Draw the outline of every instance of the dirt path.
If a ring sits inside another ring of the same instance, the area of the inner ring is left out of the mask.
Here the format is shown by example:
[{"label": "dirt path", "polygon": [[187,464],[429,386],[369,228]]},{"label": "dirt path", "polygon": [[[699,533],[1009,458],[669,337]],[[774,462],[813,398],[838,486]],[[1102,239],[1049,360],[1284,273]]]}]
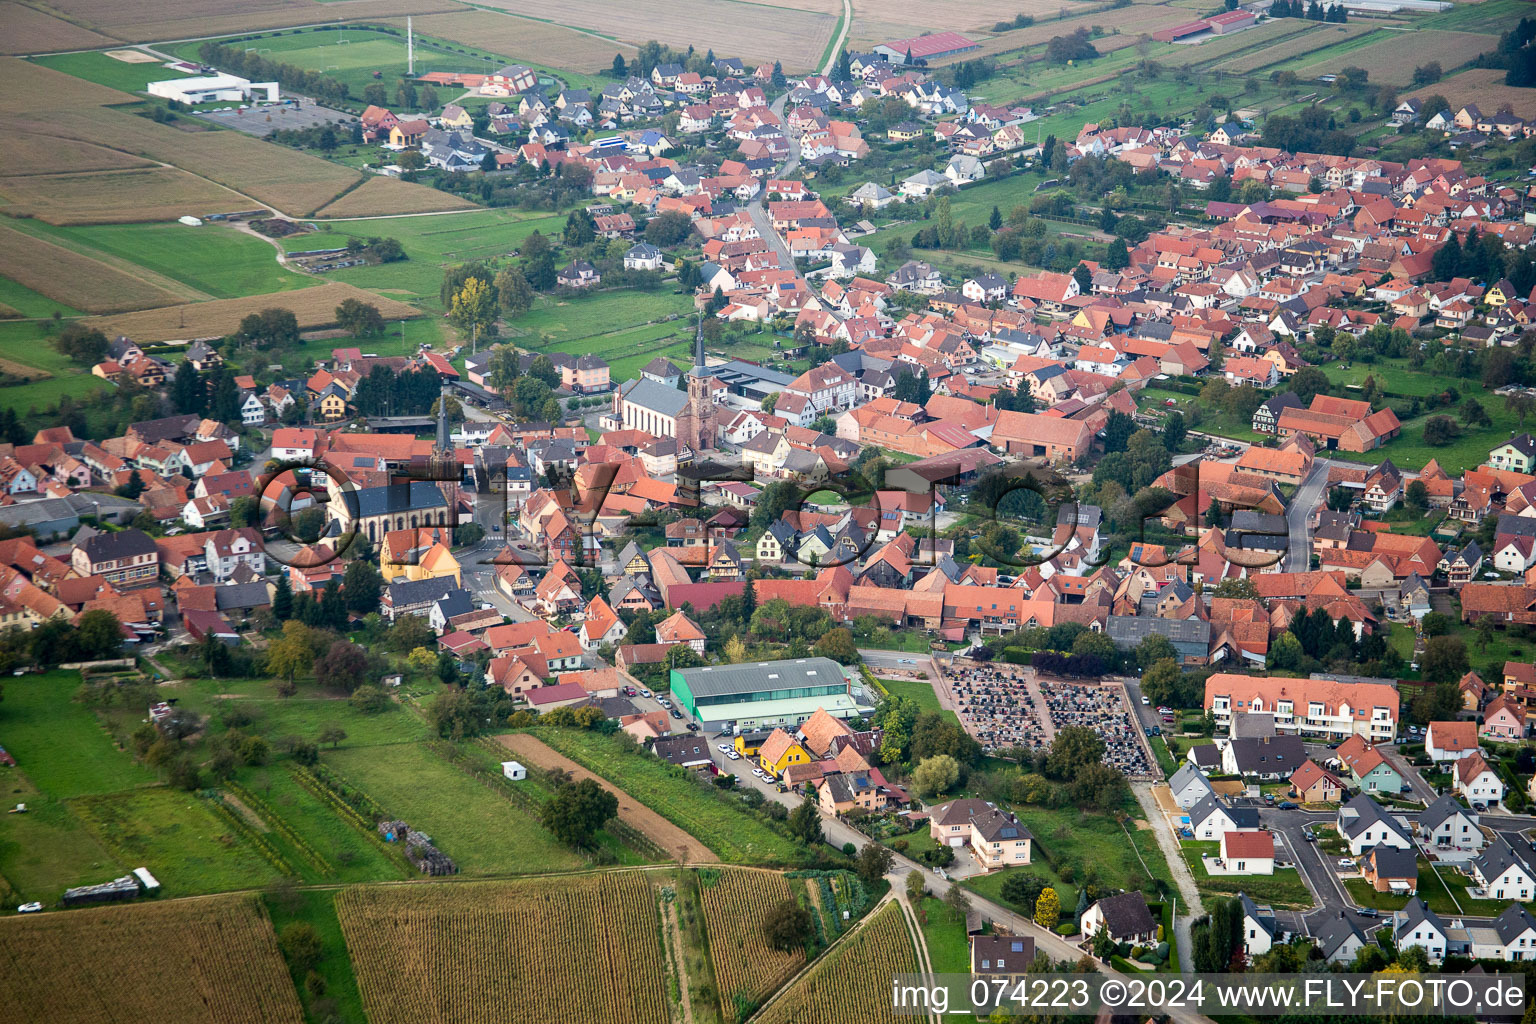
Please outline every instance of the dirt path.
[{"label": "dirt path", "polygon": [[1183,905],[1174,922],[1176,963],[1180,964],[1187,970],[1192,969],[1192,920],[1204,912],[1200,896],[1171,828],[1148,783],[1138,781],[1132,783],[1132,789],[1152,829],[1166,860]]},{"label": "dirt path", "polygon": [[549,747],[536,737],[521,733],[496,736],[497,741],[518,755],[524,761],[543,768],[557,767],[569,772],[574,779],[592,779],[619,798],[619,818],[644,834],[671,856],[681,849],[686,850],[684,859],[690,863],[719,862],[718,856],[706,846],[680,828],[614,785]]},{"label": "dirt path", "polygon": [[691,1002],[690,987],[686,963],[686,955],[680,928],[675,900],[664,902],[662,906],[663,924],[666,930],[679,985],[681,1012],[680,1024],[695,1024]]},{"label": "dirt path", "polygon": [[1025,668],[1023,672],[1026,689],[1032,699],[1037,718],[1041,724],[1047,746],[1053,741],[1055,734],[1055,725],[1050,713],[1036,673],[1031,668]]}]

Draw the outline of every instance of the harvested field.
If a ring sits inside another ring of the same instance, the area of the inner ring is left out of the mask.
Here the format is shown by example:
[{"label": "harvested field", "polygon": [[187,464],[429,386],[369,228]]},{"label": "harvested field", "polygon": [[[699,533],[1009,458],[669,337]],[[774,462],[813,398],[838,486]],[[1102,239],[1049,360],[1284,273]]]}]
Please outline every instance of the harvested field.
[{"label": "harvested field", "polygon": [[721,871],[702,869],[699,875],[699,888],[722,1011],[728,1021],[734,1020],[738,999],[745,1005],[755,1005],[805,962],[803,951],[786,954],[767,945],[760,922],[769,910],[786,900],[806,894],[803,879],[789,879],[775,872],[728,869]]},{"label": "harvested field", "polygon": [[687,850],[686,859],[691,862],[717,862],[719,857],[701,842],[650,808],[569,758],[553,750],[536,737],[528,734],[511,734],[496,737],[498,741],[527,762],[543,768],[559,767],[570,773],[577,780],[590,778],[619,797],[619,819],[643,833],[670,855],[681,849]]},{"label": "harvested field", "polygon": [[110,45],[116,40],[20,3],[0,2],[0,25],[4,25],[5,31],[0,40],[0,52],[11,54],[37,53],[88,48]]},{"label": "harvested field", "polygon": [[313,288],[245,297],[184,304],[96,318],[85,321],[109,334],[124,334],[141,341],[166,341],[227,335],[236,329],[242,316],[271,307],[293,310],[302,329],[309,329],[334,324],[336,306],[349,297],[376,305],[385,319],[394,321],[422,316],[421,311],[413,307],[340,282],[329,282]]},{"label": "harvested field", "polygon": [[1505,70],[1473,68],[1451,76],[1431,85],[1404,94],[1404,98],[1413,97],[1422,99],[1432,94],[1443,95],[1453,109],[1475,102],[1481,109],[1496,111],[1507,103],[1516,115],[1528,118],[1536,115],[1536,90],[1505,85],[1504,80]]},{"label": "harvested field", "polygon": [[230,896],[200,900],[89,909],[32,916],[6,917],[0,924],[0,989],[8,994],[0,1004],[0,1023],[48,1022],[52,1024],[90,1024],[111,1020],[208,1022],[212,1024],[303,1024],[303,1012],[270,923],[255,896]]},{"label": "harvested field", "polygon": [[161,59],[143,50],[131,49],[106,50],[105,56],[130,64],[158,63]]},{"label": "harvested field", "polygon": [[315,217],[336,217],[369,216],[384,211],[394,214],[399,214],[475,208],[474,204],[455,196],[430,187],[393,178],[372,175],[358,187],[315,212]]},{"label": "harvested field", "polygon": [[[27,381],[45,380],[53,375],[47,371],[0,357],[0,373],[13,377],[17,377]],[[8,306],[0,305],[0,319],[14,319],[20,316],[19,312]]]},{"label": "harvested field", "polygon": [[1220,61],[1246,50],[1269,46],[1306,30],[1316,24],[1305,20],[1288,18],[1270,21],[1256,27],[1226,36],[1215,37],[1197,45],[1173,45],[1151,58],[1164,66],[1186,66]]},{"label": "harvested field", "polygon": [[895,974],[918,972],[918,960],[900,903],[890,900],[846,941],[841,943],[756,1018],[764,1024],[837,1024],[855,1020],[865,1024],[897,1024],[910,1018],[896,1016],[891,1004],[889,979]]},{"label": "harvested field", "polygon": [[7,212],[22,216],[32,216],[52,224],[126,223],[173,219],[189,214],[198,216],[211,212],[240,209],[248,205],[238,193],[177,168],[148,166],[135,169],[0,178],[0,193],[8,202]]},{"label": "harvested field", "polygon": [[1245,54],[1216,66],[1218,70],[1246,73],[1276,65],[1335,44],[1378,30],[1378,25],[1353,23],[1320,25],[1309,22],[1313,30],[1288,37],[1282,42],[1258,51]]},{"label": "harvested field", "polygon": [[52,0],[52,6],[71,18],[127,41],[140,42],[233,33],[340,20],[365,20],[399,15],[449,12],[464,9],[453,0],[337,0],[331,3],[314,0],[249,0],[234,6],[226,0],[185,0],[171,5],[157,0]]},{"label": "harvested field", "polygon": [[[414,18],[415,29],[422,34],[481,48],[512,58],[575,71],[592,72],[608,68],[615,53],[623,51],[627,56],[637,47],[561,26],[486,10]],[[404,28],[404,19],[394,19],[389,23]]]},{"label": "harvested field", "polygon": [[604,873],[507,882],[356,887],[338,894],[336,908],[370,1024],[409,1024],[450,1020],[463,1024],[501,1024],[508,1021],[559,1021],[571,1024],[668,1024],[670,1018],[655,891],[650,875],[641,871]]},{"label": "harvested field", "polygon": [[17,132],[7,140],[4,175],[17,177],[40,174],[113,170],[151,166],[149,162],[136,156],[86,142],[62,139],[41,134]]},{"label": "harvested field", "polygon": [[[981,41],[981,49],[951,59],[970,59],[980,55],[996,54],[1045,43],[1057,36],[1070,34],[1080,28],[1091,29],[1097,25],[1107,33],[1116,33],[1134,40],[1145,34],[1190,20],[1189,11],[1159,5],[1135,5],[1038,24],[1024,29],[1005,32]],[[1096,46],[1105,39],[1095,40]]]},{"label": "harvested field", "polygon": [[1298,67],[1297,75],[1304,80],[1328,73],[1336,73],[1346,66],[1361,67],[1370,73],[1370,81],[1401,85],[1411,83],[1414,66],[1436,60],[1447,70],[1458,68],[1497,46],[1498,37],[1491,35],[1433,30],[1408,33],[1389,32],[1380,40],[1328,59]]},{"label": "harvested field", "polygon": [[[303,216],[324,205],[361,179],[358,171],[235,132],[214,130],[198,123],[195,130],[182,130],[110,107],[137,101],[131,95],[28,62],[5,57],[0,66],[0,129],[88,142],[172,165],[243,194],[217,198],[190,181],[179,187],[189,192],[186,202],[201,208],[179,212],[207,213],[250,208],[250,197],[293,216]],[[160,194],[134,199],[148,206]],[[82,222],[78,215],[69,222]]]},{"label": "harvested field", "polygon": [[785,71],[803,71],[817,65],[834,32],[838,19],[833,15],[717,0],[638,0],[619,6],[603,0],[487,0],[486,5],[527,17],[583,29],[637,44],[654,39],[678,48],[692,45],[698,50],[712,49],[718,54],[763,61],[781,60]]},{"label": "harvested field", "polygon": [[180,301],[180,296],[87,256],[0,224],[0,274],[52,299],[87,312],[108,313],[147,309]]}]

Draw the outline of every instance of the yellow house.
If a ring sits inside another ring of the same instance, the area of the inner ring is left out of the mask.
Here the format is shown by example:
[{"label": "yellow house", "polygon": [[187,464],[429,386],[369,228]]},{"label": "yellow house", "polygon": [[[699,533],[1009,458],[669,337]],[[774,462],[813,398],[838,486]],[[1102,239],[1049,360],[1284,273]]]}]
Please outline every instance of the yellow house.
[{"label": "yellow house", "polygon": [[745,758],[755,758],[764,742],[770,734],[763,732],[739,733],[735,738],[733,744],[736,752]]},{"label": "yellow house", "polygon": [[1510,282],[1506,280],[1501,280],[1489,288],[1484,296],[1484,302],[1490,307],[1496,308],[1504,306],[1513,298],[1518,298],[1518,293],[1511,294],[1514,290]]},{"label": "yellow house", "polygon": [[895,142],[906,142],[913,141],[922,137],[925,131],[922,126],[914,122],[902,122],[889,128],[887,133],[890,141]]},{"label": "yellow house", "polygon": [[441,127],[448,129],[468,129],[473,127],[473,118],[465,108],[456,104],[448,104],[444,109],[439,119]]},{"label": "yellow house", "polygon": [[331,421],[340,420],[346,416],[347,407],[345,399],[340,395],[334,392],[328,392],[320,397],[317,404],[318,411],[322,420]]},{"label": "yellow house", "polygon": [[809,763],[814,759],[793,736],[782,729],[775,729],[763,743],[758,753],[759,763],[763,769],[775,775],[781,774],[791,765]]},{"label": "yellow house", "polygon": [[451,532],[445,527],[432,526],[415,529],[397,530],[386,533],[379,549],[380,571],[385,581],[394,581],[402,578],[412,581],[431,578],[451,578],[462,587],[462,568],[447,546],[451,541]]}]

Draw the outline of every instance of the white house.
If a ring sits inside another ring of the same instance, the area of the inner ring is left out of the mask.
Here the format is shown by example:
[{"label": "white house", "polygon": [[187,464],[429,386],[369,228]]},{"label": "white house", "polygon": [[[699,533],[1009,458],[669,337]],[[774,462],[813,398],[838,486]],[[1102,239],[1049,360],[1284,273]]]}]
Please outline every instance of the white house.
[{"label": "white house", "polygon": [[900,194],[910,200],[924,199],[938,189],[954,184],[948,177],[932,170],[922,170],[904,178],[899,188]]},{"label": "white house", "polygon": [[634,246],[625,254],[623,264],[625,269],[634,270],[659,271],[662,266],[662,253],[658,248],[642,242]]},{"label": "white house", "polygon": [[1190,764],[1184,764],[1169,780],[1169,785],[1174,801],[1181,810],[1188,810],[1198,804],[1207,797],[1214,796],[1214,789],[1207,776]]},{"label": "white house", "polygon": [[1503,802],[1505,794],[1505,785],[1479,752],[1475,752],[1470,756],[1456,761],[1453,776],[1454,791],[1474,806],[1492,807]]},{"label": "white house", "polygon": [[255,392],[248,392],[241,403],[240,410],[242,424],[246,426],[259,426],[265,423],[267,418],[267,409]]},{"label": "white house", "polygon": [[1239,900],[1242,910],[1242,933],[1245,954],[1250,958],[1267,953],[1273,945],[1277,928],[1277,922],[1272,910],[1268,907],[1259,907],[1244,893],[1239,893]]},{"label": "white house", "polygon": [[1372,846],[1385,845],[1407,850],[1415,848],[1413,837],[1406,827],[1371,798],[1362,793],[1341,806],[1338,811],[1337,828],[1348,844],[1351,854],[1359,856]]},{"label": "white house", "polygon": [[1427,728],[1425,740],[1425,752],[1437,763],[1458,760],[1479,752],[1476,723],[1469,721],[1433,721]]},{"label": "white house", "polygon": [[1221,873],[1231,874],[1273,875],[1275,869],[1274,842],[1270,832],[1259,830],[1241,830],[1222,833],[1219,849]]},{"label": "white house", "polygon": [[1399,950],[1412,946],[1418,946],[1424,949],[1431,961],[1439,961],[1444,958],[1448,944],[1446,928],[1439,918],[1429,910],[1423,899],[1415,895],[1404,908],[1393,913],[1392,926],[1394,942]]},{"label": "white house", "polygon": [[1189,813],[1190,825],[1196,839],[1203,841],[1219,841],[1226,832],[1258,828],[1257,810],[1250,808],[1233,808],[1225,806],[1213,795],[1207,797],[1191,808]]},{"label": "white house", "polygon": [[1509,900],[1530,901],[1536,893],[1536,868],[1532,864],[1528,853],[1513,846],[1501,835],[1492,841],[1482,855],[1472,862],[1473,876],[1486,893],[1486,898],[1497,900]]},{"label": "white house", "polygon": [[957,153],[947,164],[943,173],[945,178],[954,185],[960,185],[981,180],[986,174],[985,168],[980,160],[972,156]]},{"label": "white house", "polygon": [[1479,816],[1459,803],[1451,794],[1445,794],[1436,799],[1419,816],[1417,822],[1419,836],[1427,844],[1442,849],[1480,850],[1485,844],[1485,837],[1479,826]]},{"label": "white house", "polygon": [[1536,920],[1522,905],[1510,904],[1489,926],[1473,926],[1468,929],[1472,942],[1471,956],[1480,959],[1496,959],[1514,962],[1536,959]]}]

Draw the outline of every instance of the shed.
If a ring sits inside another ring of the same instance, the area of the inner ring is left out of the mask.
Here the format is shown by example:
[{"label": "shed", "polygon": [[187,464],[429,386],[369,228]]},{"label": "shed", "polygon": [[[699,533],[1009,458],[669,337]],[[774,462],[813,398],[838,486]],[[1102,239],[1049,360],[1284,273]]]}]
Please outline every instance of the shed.
[{"label": "shed", "polygon": [[526,768],[520,763],[516,761],[507,761],[501,763],[504,776],[508,779],[515,781],[526,779],[527,772]]}]

